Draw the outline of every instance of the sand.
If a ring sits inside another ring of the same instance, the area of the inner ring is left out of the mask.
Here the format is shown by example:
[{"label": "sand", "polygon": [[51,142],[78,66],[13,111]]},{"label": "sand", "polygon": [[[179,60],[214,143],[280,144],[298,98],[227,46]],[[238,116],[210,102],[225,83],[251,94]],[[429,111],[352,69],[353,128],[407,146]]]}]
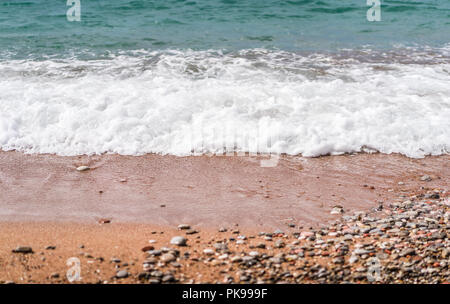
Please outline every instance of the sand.
[{"label": "sand", "polygon": [[[217,228],[239,229],[241,233],[251,234],[278,229],[290,232],[326,224],[340,216],[329,214],[334,205],[341,205],[347,214],[359,210],[366,211],[383,203],[394,201],[403,193],[419,193],[432,188],[449,189],[450,177],[449,156],[429,157],[422,159],[411,159],[398,155],[364,154],[310,158],[283,156],[275,168],[262,168],[258,158],[218,156],[179,157],[155,155],[146,155],[137,157],[113,155],[66,157],[50,155],[28,155],[18,152],[0,152],[0,281],[29,282],[66,282],[67,258],[80,257],[83,267],[83,282],[111,282],[117,270],[111,258],[118,257],[133,276],[120,282],[134,282],[138,273],[142,270],[143,253],[140,249],[148,245],[150,239],[156,240],[154,247],[169,246],[170,237],[182,233],[175,228],[183,222],[192,226],[200,232],[192,235],[190,251],[202,249],[210,240],[223,238]],[[214,275],[208,270],[196,267],[181,269],[191,278],[199,276],[205,280]],[[15,254],[10,251],[20,245],[32,246],[34,253],[29,255]],[[80,173],[75,169],[83,164],[91,169]],[[433,179],[428,182],[419,180],[425,174]],[[56,246],[56,250],[45,250],[46,246]],[[111,222],[99,224],[106,219]]]}]

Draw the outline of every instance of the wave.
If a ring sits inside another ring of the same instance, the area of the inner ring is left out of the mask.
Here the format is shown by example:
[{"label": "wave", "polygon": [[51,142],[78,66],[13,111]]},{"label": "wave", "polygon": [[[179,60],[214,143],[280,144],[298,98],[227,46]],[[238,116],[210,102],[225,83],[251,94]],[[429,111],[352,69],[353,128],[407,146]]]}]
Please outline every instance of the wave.
[{"label": "wave", "polygon": [[450,152],[450,63],[449,48],[439,49],[398,49],[387,52],[364,50],[342,50],[337,53],[300,53],[254,49],[228,53],[218,50],[203,51],[179,50],[149,52],[142,50],[112,55],[108,58],[92,60],[69,59],[23,60],[0,60],[0,149],[23,151],[29,153],[52,153],[63,155],[114,153],[133,155],[152,153],[187,155],[194,153],[254,152],[314,156],[365,151],[378,151],[384,153],[399,153],[412,157],[443,154]]}]

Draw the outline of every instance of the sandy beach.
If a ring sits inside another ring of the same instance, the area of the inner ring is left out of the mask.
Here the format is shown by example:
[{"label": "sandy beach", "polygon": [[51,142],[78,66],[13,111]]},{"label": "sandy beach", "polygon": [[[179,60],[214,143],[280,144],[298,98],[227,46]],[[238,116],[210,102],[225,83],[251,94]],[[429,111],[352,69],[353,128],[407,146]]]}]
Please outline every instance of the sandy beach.
[{"label": "sandy beach", "polygon": [[[298,268],[332,264],[349,270],[365,264],[347,264],[351,254],[346,254],[342,263],[338,260],[340,247],[323,249],[319,254],[305,255],[305,243],[318,242],[312,248],[349,241],[347,252],[351,252],[361,236],[366,244],[374,244],[387,235],[386,226],[379,236],[359,231],[353,232],[351,240],[342,240],[349,233],[341,232],[355,224],[368,225],[357,216],[383,218],[410,210],[414,207],[404,201],[414,202],[416,207],[431,201],[441,215],[437,227],[432,227],[427,231],[445,234],[448,229],[448,191],[450,180],[449,155],[413,159],[398,155],[363,154],[309,158],[283,156],[275,168],[263,168],[256,157],[202,156],[183,157],[148,155],[134,157],[114,155],[63,157],[51,155],[29,155],[18,152],[0,152],[0,281],[20,283],[66,282],[67,258],[79,257],[82,267],[82,283],[145,282],[178,282],[183,283],[212,282],[321,282],[321,278],[333,282],[331,275],[317,278],[303,274]],[[246,258],[258,264],[265,260],[283,258],[276,270],[284,269],[289,275],[274,274],[268,269],[247,273]],[[392,229],[417,232],[417,227],[408,227],[393,220]],[[169,244],[173,236],[186,237],[187,247]],[[33,253],[11,252],[19,246],[31,247]],[[446,234],[439,242],[447,249],[448,239]],[[439,246],[439,256],[445,260],[447,253]],[[75,169],[84,165],[91,169],[81,172]],[[444,276],[436,282],[449,281]],[[326,229],[322,237],[316,232]],[[422,247],[416,246],[417,256]],[[344,277],[336,282],[350,280]],[[358,282],[368,282],[361,277]],[[409,221],[421,220],[420,216]],[[441,266],[448,272],[447,265]]]}]

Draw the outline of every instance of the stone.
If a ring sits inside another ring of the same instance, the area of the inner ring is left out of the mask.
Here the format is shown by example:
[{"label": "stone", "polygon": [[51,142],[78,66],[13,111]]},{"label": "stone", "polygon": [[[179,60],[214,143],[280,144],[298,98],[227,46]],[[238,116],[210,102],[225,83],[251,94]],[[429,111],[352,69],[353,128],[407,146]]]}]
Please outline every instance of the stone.
[{"label": "stone", "polygon": [[274,235],[284,235],[284,232],[282,230],[278,229],[274,231]]},{"label": "stone", "polygon": [[349,259],[349,263],[352,264],[356,263],[358,261],[358,257],[355,255],[351,255],[351,257]]},{"label": "stone", "polygon": [[153,249],[155,250],[150,250],[146,252],[148,255],[153,256],[159,256],[163,253],[161,252],[163,251],[159,250]]},{"label": "stone", "polygon": [[275,248],[283,248],[285,247],[285,243],[281,240],[277,240],[274,245]]},{"label": "stone", "polygon": [[181,236],[176,236],[171,239],[170,244],[171,244],[179,246],[186,246],[187,240],[187,239]]},{"label": "stone", "polygon": [[343,207],[339,206],[334,206],[331,211],[330,214],[340,214],[344,213],[344,211]]},{"label": "stone", "polygon": [[116,273],[116,278],[120,278],[119,279],[123,278],[127,278],[129,275],[129,273],[125,270],[121,270]]},{"label": "stone", "polygon": [[162,255],[161,254],[160,261],[164,263],[169,263],[176,260],[176,257],[171,253],[166,253]]},{"label": "stone", "polygon": [[143,246],[145,247],[141,248],[141,251],[145,252],[149,251],[154,250],[154,247],[149,245],[150,246]]},{"label": "stone", "polygon": [[422,176],[421,176],[420,180],[423,181],[428,181],[426,182],[432,181],[432,178],[428,175],[424,175]]},{"label": "stone", "polygon": [[206,249],[204,249],[203,252],[204,254],[209,255],[214,255],[215,253],[216,252],[212,249],[208,248]]},{"label": "stone", "polygon": [[186,224],[180,224],[179,226],[178,224],[178,229],[183,230],[187,230],[191,228],[190,225]]},{"label": "stone", "polygon": [[90,167],[83,165],[76,168],[76,170],[80,172],[86,171],[90,170]]},{"label": "stone", "polygon": [[31,247],[27,246],[19,246],[12,250],[13,253],[17,253],[28,254],[33,253],[33,251]]},{"label": "stone", "polygon": [[400,252],[399,256],[402,257],[408,256],[412,256],[416,254],[415,249],[411,248],[408,248],[404,249],[404,250]]},{"label": "stone", "polygon": [[256,258],[260,256],[259,252],[257,251],[251,251],[250,253],[249,251],[249,256],[254,257],[252,258]]},{"label": "stone", "polygon": [[228,250],[228,248],[227,244],[223,243],[216,243],[215,242],[214,247],[216,250],[217,251],[224,251]]},{"label": "stone", "polygon": [[198,231],[193,229],[189,229],[184,232],[188,235],[190,235],[198,233]]},{"label": "stone", "polygon": [[111,220],[106,218],[101,218],[103,219],[99,219],[98,222],[101,224],[106,224],[111,223]]},{"label": "stone", "polygon": [[163,282],[171,282],[175,281],[175,279],[173,275],[171,274],[166,274],[168,275],[164,275],[161,280]]}]

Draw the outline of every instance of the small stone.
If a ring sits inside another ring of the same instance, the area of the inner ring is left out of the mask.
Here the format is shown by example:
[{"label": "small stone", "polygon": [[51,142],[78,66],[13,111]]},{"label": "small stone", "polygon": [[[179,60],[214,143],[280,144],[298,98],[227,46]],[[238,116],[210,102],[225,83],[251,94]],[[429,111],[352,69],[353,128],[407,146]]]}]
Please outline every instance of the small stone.
[{"label": "small stone", "polygon": [[173,254],[169,253],[164,253],[166,254],[163,254],[160,258],[161,261],[165,263],[169,263],[176,260],[176,258]]},{"label": "small stone", "polygon": [[12,250],[13,253],[19,253],[26,254],[33,253],[33,251],[31,247],[27,246],[20,246]]},{"label": "small stone", "polygon": [[147,272],[142,272],[138,274],[138,280],[140,280],[140,281],[149,279],[149,273]]},{"label": "small stone", "polygon": [[274,245],[275,248],[281,248],[285,247],[285,243],[281,240],[277,240]]},{"label": "small stone", "polygon": [[250,253],[249,251],[249,256],[254,257],[252,258],[256,258],[260,256],[259,252],[255,251],[251,251]]},{"label": "small stone", "polygon": [[217,251],[224,251],[228,250],[228,248],[227,244],[223,243],[216,243],[215,242],[214,247]]},{"label": "small stone", "polygon": [[358,261],[358,257],[355,255],[351,255],[351,257],[349,259],[349,263],[352,264],[356,263]]},{"label": "small stone", "polygon": [[277,235],[283,235],[284,233],[282,230],[278,229],[274,231],[274,234]]},{"label": "small stone", "polygon": [[190,225],[186,224],[180,224],[179,226],[178,224],[178,229],[183,230],[187,230],[191,228]]},{"label": "small stone", "polygon": [[181,236],[176,236],[171,239],[170,244],[176,245],[179,246],[185,246],[187,242],[187,239]]},{"label": "small stone", "polygon": [[162,250],[150,250],[146,252],[148,255],[153,256],[160,256],[162,252],[160,251]]},{"label": "small stone", "polygon": [[102,218],[104,219],[100,219],[97,221],[101,224],[106,224],[111,222],[111,220],[110,219]]},{"label": "small stone", "polygon": [[55,250],[56,248],[56,246],[47,246],[46,245],[45,250]]},{"label": "small stone", "polygon": [[238,256],[235,256],[231,258],[231,262],[234,263],[238,263],[242,262],[242,258]]},{"label": "small stone", "polygon": [[222,232],[227,232],[227,228],[223,227],[222,227],[217,231]]},{"label": "small stone", "polygon": [[126,278],[130,275],[129,274],[126,270],[121,270],[116,273],[116,278]]},{"label": "small stone", "polygon": [[91,169],[90,168],[90,167],[83,165],[84,166],[80,166],[75,169],[80,172],[86,171]]},{"label": "small stone", "polygon": [[256,246],[256,248],[265,249],[266,248],[266,244],[264,243],[258,243]]},{"label": "small stone", "polygon": [[186,229],[186,234],[189,235],[195,234],[199,232],[198,231],[193,229],[188,229],[187,231]]},{"label": "small stone", "polygon": [[219,256],[218,259],[223,260],[228,258],[228,254],[223,254]]},{"label": "small stone", "polygon": [[204,254],[209,255],[214,255],[215,251],[213,249],[207,248],[208,249],[204,249],[203,252]]},{"label": "small stone", "polygon": [[173,282],[175,279],[173,275],[171,274],[166,274],[168,275],[164,275],[161,280],[163,282]]},{"label": "small stone", "polygon": [[340,214],[344,213],[344,209],[340,206],[334,206],[330,213],[331,214]]},{"label": "small stone", "polygon": [[405,249],[401,252],[400,252],[399,256],[402,257],[415,255],[415,250],[412,248],[407,248]]},{"label": "small stone", "polygon": [[419,179],[422,181],[427,181],[428,182],[432,180],[432,178],[428,175],[424,175]]},{"label": "small stone", "polygon": [[141,247],[141,251],[145,252],[149,251],[154,250],[154,247],[149,245],[150,246],[146,246],[142,248]]},{"label": "small stone", "polygon": [[59,278],[60,277],[59,273],[52,273],[50,276],[50,278]]},{"label": "small stone", "polygon": [[152,271],[150,274],[150,276],[154,277],[159,278],[163,277],[164,274],[160,271]]}]

